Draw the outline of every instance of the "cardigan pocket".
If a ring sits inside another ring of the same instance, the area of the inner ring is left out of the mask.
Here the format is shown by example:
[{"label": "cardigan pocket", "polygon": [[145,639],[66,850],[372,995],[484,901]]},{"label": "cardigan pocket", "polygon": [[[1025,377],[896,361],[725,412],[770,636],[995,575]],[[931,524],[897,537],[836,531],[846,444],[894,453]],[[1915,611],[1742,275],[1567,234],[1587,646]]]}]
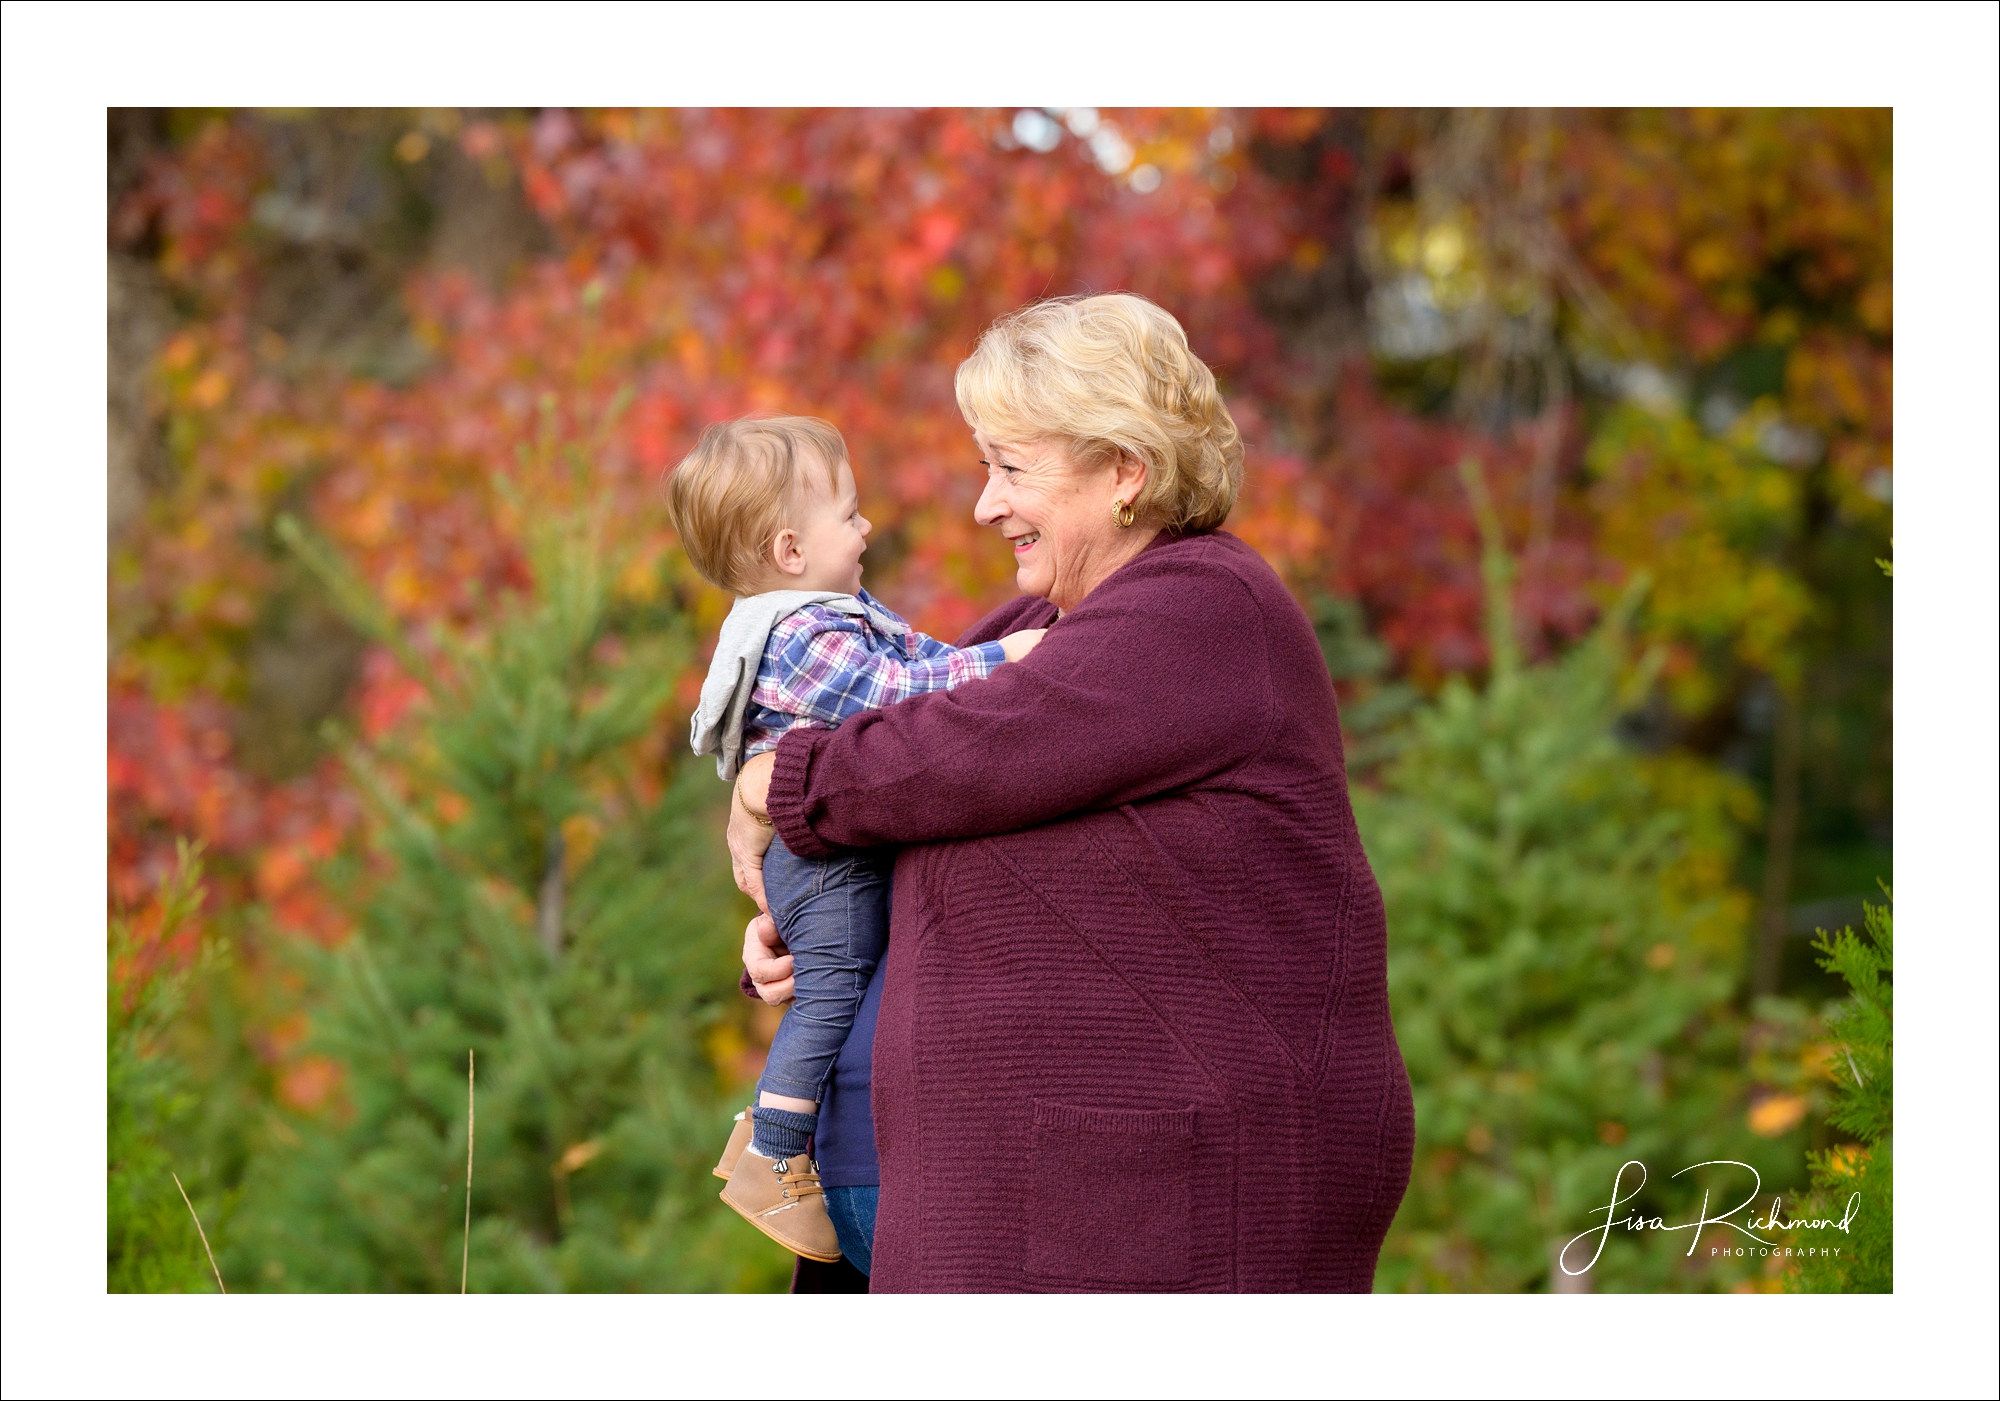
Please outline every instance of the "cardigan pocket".
[{"label": "cardigan pocket", "polygon": [[1043,1204],[1026,1226],[1024,1273],[1032,1283],[1089,1290],[1166,1290],[1188,1287],[1192,1281],[1191,1239],[1196,1110],[1139,1111],[1086,1108],[1034,1101],[1034,1133],[1030,1170],[1036,1199]]}]

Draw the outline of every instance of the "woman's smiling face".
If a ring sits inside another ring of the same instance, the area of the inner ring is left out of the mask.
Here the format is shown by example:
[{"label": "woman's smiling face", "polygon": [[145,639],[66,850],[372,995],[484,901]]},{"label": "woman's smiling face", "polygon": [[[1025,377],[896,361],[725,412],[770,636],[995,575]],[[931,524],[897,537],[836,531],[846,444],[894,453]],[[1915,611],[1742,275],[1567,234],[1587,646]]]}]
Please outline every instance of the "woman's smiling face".
[{"label": "woman's smiling face", "polygon": [[998,442],[974,431],[987,479],[974,513],[978,523],[998,529],[1011,543],[1017,566],[1017,583],[1023,594],[1047,598],[1065,612],[1152,539],[1156,527],[1120,528],[1111,513],[1114,500],[1135,501],[1144,489],[1145,466],[1129,455],[1090,469],[1074,465],[1058,439]]}]

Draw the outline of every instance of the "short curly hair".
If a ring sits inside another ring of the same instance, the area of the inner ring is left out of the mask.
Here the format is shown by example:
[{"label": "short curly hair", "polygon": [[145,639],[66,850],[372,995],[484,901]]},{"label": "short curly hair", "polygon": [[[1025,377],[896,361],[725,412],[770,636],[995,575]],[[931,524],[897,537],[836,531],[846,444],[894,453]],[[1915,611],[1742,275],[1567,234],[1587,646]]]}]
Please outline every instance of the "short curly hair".
[{"label": "short curly hair", "polygon": [[1244,457],[1241,437],[1208,367],[1191,352],[1184,329],[1172,315],[1145,298],[1127,292],[1042,300],[995,321],[956,372],[955,391],[961,412],[973,428],[1003,441],[1065,439],[1073,461],[1086,466],[1128,450],[1148,464],[1148,482],[1134,509],[1169,530],[1206,530],[1221,526],[1241,490]]}]

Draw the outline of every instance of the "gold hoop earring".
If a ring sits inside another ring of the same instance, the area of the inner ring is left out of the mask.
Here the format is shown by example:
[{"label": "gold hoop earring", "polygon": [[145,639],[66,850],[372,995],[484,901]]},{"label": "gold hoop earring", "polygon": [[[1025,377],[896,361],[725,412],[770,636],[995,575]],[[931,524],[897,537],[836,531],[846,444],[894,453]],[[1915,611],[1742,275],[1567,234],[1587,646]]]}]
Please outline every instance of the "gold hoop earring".
[{"label": "gold hoop earring", "polygon": [[1114,501],[1111,508],[1113,519],[1120,528],[1129,528],[1136,522],[1136,512],[1125,500],[1119,499]]}]

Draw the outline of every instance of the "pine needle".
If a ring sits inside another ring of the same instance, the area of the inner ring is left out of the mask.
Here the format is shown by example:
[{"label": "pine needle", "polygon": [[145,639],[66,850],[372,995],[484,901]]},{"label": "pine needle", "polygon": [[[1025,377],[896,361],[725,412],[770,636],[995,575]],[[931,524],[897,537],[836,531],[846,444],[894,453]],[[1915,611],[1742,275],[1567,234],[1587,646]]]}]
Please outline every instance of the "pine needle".
[{"label": "pine needle", "polygon": [[469,1248],[472,1180],[473,1176],[474,1118],[475,1103],[474,1094],[474,1051],[468,1049],[468,1145],[464,1236],[462,1260],[461,1294],[466,1294],[469,1275]]},{"label": "pine needle", "polygon": [[226,1295],[227,1291],[200,1220],[177,1174],[169,1171],[194,1221],[220,1292]]}]

